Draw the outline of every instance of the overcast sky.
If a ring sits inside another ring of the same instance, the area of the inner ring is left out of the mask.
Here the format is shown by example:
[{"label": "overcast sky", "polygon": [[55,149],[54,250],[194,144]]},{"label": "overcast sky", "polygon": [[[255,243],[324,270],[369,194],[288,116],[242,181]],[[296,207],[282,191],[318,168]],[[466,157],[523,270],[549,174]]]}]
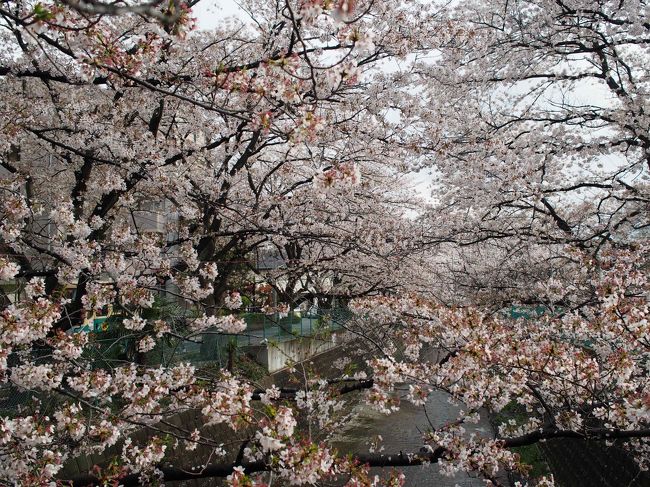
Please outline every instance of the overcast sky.
[{"label": "overcast sky", "polygon": [[233,0],[201,0],[193,9],[194,16],[197,18],[200,29],[211,29],[218,25],[221,19],[225,17],[241,15],[242,13],[237,3]]}]

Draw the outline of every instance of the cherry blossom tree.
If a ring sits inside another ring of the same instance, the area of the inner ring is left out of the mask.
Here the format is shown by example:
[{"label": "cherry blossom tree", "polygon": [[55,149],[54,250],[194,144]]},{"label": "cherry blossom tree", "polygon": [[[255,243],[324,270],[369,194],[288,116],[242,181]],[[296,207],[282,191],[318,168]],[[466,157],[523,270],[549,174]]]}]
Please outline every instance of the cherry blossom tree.
[{"label": "cherry blossom tree", "polygon": [[435,63],[421,63],[419,75],[436,80],[427,85],[428,105],[425,116],[438,118],[440,123],[431,125],[432,143],[423,149],[432,155],[444,196],[440,196],[441,207],[464,212],[465,218],[455,218],[454,242],[467,243],[488,239],[523,239],[595,249],[647,229],[647,191],[648,169],[645,104],[647,79],[644,63],[645,4],[619,6],[613,3],[571,2],[507,2],[497,9],[477,2],[450,12]]},{"label": "cherry blossom tree", "polygon": [[[419,122],[423,130],[406,134],[416,150],[415,167],[432,171],[434,203],[420,217],[433,253],[430,263],[431,290],[398,299],[379,298],[357,304],[367,322],[362,330],[387,356],[375,359],[372,398],[386,412],[396,407],[395,383],[411,383],[410,401],[424,401],[431,390],[445,390],[464,405],[456,423],[424,435],[432,449],[446,448],[445,465],[452,470],[480,466],[486,476],[494,475],[499,461],[516,468],[517,458],[502,447],[528,444],[556,436],[608,441],[621,440],[643,469],[647,469],[649,425],[647,356],[648,264],[647,237],[648,221],[647,94],[647,8],[644,2],[500,2],[465,2],[445,12],[429,56],[408,69],[422,81],[417,95],[424,103],[400,110],[402,116]],[[500,425],[497,440],[477,440],[473,445],[464,438],[464,424],[487,411],[500,411],[510,403],[522,406],[529,412],[528,422],[514,421]],[[423,359],[422,351],[429,344],[446,352],[434,359]],[[511,310],[525,304],[529,319],[512,320]]]},{"label": "cherry blossom tree", "polygon": [[[51,481],[66,460],[122,444],[119,475],[125,472],[151,481],[169,446],[163,439],[171,435],[191,450],[199,444],[211,446],[217,458],[226,454],[221,440],[171,426],[164,420],[183,411],[201,411],[206,425],[225,424],[240,432],[245,425],[256,425],[238,441],[249,446],[238,462],[264,462],[295,484],[341,473],[364,476],[363,468],[295,430],[294,408],[255,406],[251,384],[222,370],[213,378],[198,377],[194,366],[184,363],[152,367],[137,359],[97,360],[95,338],[74,330],[88,318],[111,306],[121,318],[119,326],[142,355],[170,336],[190,340],[207,330],[230,333],[243,332],[246,323],[232,311],[243,304],[229,288],[231,276],[258,246],[314,246],[295,272],[301,275],[313,272],[319,261],[339,260],[351,251],[359,262],[370,259],[360,270],[345,269],[346,293],[363,294],[384,286],[377,277],[382,255],[397,251],[398,239],[369,235],[373,216],[383,212],[394,215],[392,226],[399,231],[405,198],[399,195],[399,178],[380,109],[361,80],[383,58],[405,54],[416,40],[390,22],[389,4],[293,2],[247,4],[257,27],[230,20],[213,32],[196,32],[189,4],[159,7],[155,4],[39,3],[18,1],[0,6],[0,34],[5,48],[0,59],[2,93],[0,278],[12,288],[13,299],[3,290],[1,372],[5,390],[30,391],[38,398],[2,420],[1,474],[2,482],[41,485]],[[146,317],[160,291],[188,303],[192,311],[180,324]],[[132,444],[130,433],[146,427],[155,433],[146,445]],[[313,408],[316,398],[303,397],[296,408]],[[231,483],[240,482],[236,464],[230,466]],[[374,241],[383,237],[384,249],[378,256]]]}]

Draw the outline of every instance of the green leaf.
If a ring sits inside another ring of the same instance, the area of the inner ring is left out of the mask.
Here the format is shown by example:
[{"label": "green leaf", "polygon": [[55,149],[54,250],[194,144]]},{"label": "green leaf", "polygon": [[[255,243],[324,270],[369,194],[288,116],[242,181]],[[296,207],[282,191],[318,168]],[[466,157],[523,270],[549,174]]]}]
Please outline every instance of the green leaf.
[{"label": "green leaf", "polygon": [[37,3],[34,8],[33,13],[36,19],[40,21],[44,21],[51,20],[54,16],[51,12],[40,3]]}]

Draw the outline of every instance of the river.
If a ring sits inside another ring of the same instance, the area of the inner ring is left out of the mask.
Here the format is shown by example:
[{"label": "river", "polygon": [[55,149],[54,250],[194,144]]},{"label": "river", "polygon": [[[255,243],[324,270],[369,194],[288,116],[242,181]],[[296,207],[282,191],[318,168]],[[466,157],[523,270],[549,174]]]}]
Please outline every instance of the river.
[{"label": "river", "polygon": [[[369,448],[368,440],[381,434],[383,440],[382,445],[387,453],[403,451],[404,453],[417,452],[422,445],[421,434],[430,428],[428,417],[436,428],[455,419],[459,407],[450,404],[445,393],[435,391],[431,394],[426,405],[426,415],[423,406],[417,407],[404,400],[398,412],[388,415],[377,412],[362,404],[355,406],[353,419],[333,438],[333,445],[341,452],[367,452]],[[405,487],[472,487],[485,486],[484,480],[473,478],[462,472],[453,477],[443,476],[435,463],[431,465],[407,467],[403,468],[406,478]],[[468,433],[473,432],[483,435],[492,435],[492,429],[487,419],[486,414],[482,414],[478,424],[468,424],[466,428]],[[380,474],[381,468],[373,468],[371,472]]]}]

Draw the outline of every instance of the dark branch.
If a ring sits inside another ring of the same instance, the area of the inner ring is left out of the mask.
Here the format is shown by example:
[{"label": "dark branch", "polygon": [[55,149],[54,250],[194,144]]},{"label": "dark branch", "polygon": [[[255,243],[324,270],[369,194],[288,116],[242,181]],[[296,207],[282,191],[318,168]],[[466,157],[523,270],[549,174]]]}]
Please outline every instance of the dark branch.
[{"label": "dark branch", "polygon": [[551,429],[539,431],[535,431],[515,438],[510,438],[503,440],[506,448],[530,445],[544,439],[561,438],[572,438],[598,440],[630,439],[633,438],[645,438],[650,437],[650,429],[640,430],[615,430],[602,428],[592,429],[582,432],[569,430]]},{"label": "dark branch", "polygon": [[[359,390],[368,389],[372,387],[375,382],[371,379],[358,381],[354,380],[338,379],[328,380],[329,385],[335,384],[343,382],[355,382],[350,384],[347,384],[340,388],[337,395],[342,395]],[[294,388],[280,388],[280,399],[294,399],[296,394],[304,389]],[[262,389],[258,389],[253,392],[252,400],[261,400],[261,395],[266,391]]]},{"label": "dark branch", "polygon": [[[271,466],[262,461],[250,462],[215,464],[208,465],[202,469],[194,471],[190,468],[160,467],[164,481],[181,481],[204,478],[225,477],[231,474],[235,467],[243,467],[246,474],[271,470]],[[416,466],[428,463],[436,463],[444,453],[444,449],[440,448],[431,453],[406,454],[402,452],[395,454],[357,454],[350,457],[359,463],[368,465],[372,467],[395,467]],[[93,475],[81,475],[65,481],[76,487],[102,485],[102,481]],[[119,484],[125,487],[141,485],[138,474],[130,474],[120,479]]]}]

